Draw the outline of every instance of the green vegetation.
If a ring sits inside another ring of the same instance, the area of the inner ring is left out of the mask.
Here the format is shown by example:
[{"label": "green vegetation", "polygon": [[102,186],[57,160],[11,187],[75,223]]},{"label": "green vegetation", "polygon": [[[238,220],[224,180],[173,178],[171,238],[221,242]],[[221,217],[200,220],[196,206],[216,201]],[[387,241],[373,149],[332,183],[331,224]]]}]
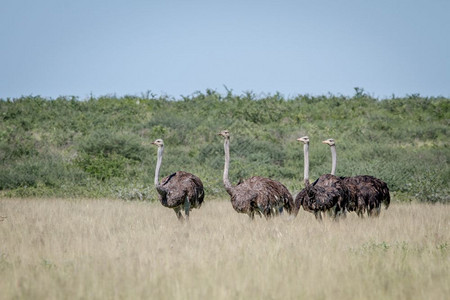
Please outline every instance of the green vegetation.
[{"label": "green vegetation", "polygon": [[252,92],[236,95],[229,91],[225,96],[209,89],[177,100],[169,97],[152,95],[116,97],[106,96],[80,101],[76,98],[45,99],[40,97],[27,97],[0,100],[0,196],[5,197],[29,196],[48,197],[114,197],[126,199],[157,199],[152,184],[157,150],[151,143],[155,138],[164,138],[166,148],[162,169],[163,176],[178,170],[191,171],[203,180],[208,196],[225,196],[221,181],[223,164],[223,141],[216,133],[225,128],[231,130],[231,166],[230,175],[232,182],[253,175],[267,176],[282,181],[294,195],[303,187],[302,178],[303,158],[302,147],[295,139],[306,134],[311,138],[310,177],[315,178],[331,170],[331,158],[328,146],[321,144],[322,140],[332,137],[336,140],[338,152],[338,175],[347,176],[361,174],[370,174],[385,180],[398,201],[450,202],[449,134],[450,112],[450,98],[426,98],[416,95],[400,98],[377,100],[357,88],[353,97],[327,95],[315,97],[306,95],[286,99],[279,94],[258,97]]}]

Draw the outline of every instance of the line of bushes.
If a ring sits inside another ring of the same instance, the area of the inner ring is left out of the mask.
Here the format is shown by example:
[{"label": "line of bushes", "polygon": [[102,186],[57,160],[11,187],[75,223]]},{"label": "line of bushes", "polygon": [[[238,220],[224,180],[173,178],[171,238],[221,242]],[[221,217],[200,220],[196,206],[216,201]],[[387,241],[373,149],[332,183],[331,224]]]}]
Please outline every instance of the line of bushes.
[{"label": "line of bushes", "polygon": [[232,132],[230,178],[236,183],[240,178],[256,175],[272,177],[286,184],[294,194],[302,188],[303,155],[301,145],[294,140],[301,135],[309,135],[311,140],[311,178],[330,171],[331,158],[328,148],[319,142],[332,136],[337,142],[339,175],[371,174],[385,180],[399,200],[414,200],[436,202],[449,202],[450,154],[449,146],[450,100],[442,97],[427,98],[416,95],[406,97],[378,100],[358,90],[353,97],[327,95],[315,97],[307,95],[286,99],[279,94],[258,97],[250,92],[235,96],[230,90],[225,96],[211,90],[175,99],[155,95],[115,97],[107,96],[82,100],[72,97],[49,99],[33,96],[0,100],[0,196],[116,197],[126,199],[157,199],[152,187],[156,150],[150,143],[157,138],[163,138],[167,145],[161,175],[180,170],[190,171],[203,179],[208,195],[224,196],[221,180],[223,164],[223,145],[216,133],[225,127]]}]

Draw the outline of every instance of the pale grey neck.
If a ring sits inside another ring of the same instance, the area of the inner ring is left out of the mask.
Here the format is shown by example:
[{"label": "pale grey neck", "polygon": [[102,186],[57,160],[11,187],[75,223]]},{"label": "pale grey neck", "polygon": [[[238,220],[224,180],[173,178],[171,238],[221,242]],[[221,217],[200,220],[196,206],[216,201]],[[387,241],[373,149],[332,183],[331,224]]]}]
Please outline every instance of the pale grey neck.
[{"label": "pale grey neck", "polygon": [[335,145],[331,145],[333,146],[330,146],[332,157],[332,167],[331,174],[334,175],[335,175],[337,162],[336,148]]},{"label": "pale grey neck", "polygon": [[229,180],[228,176],[230,160],[229,139],[227,138],[225,138],[224,144],[225,160],[223,178],[223,183],[227,192],[231,195],[231,192],[232,186]]},{"label": "pale grey neck", "polygon": [[156,188],[157,187],[159,186],[159,177],[160,169],[162,162],[162,158],[164,150],[164,146],[160,146],[162,147],[158,147],[157,158],[157,162],[155,172],[154,182]]},{"label": "pale grey neck", "polygon": [[304,178],[305,186],[309,185],[309,144],[304,144]]}]

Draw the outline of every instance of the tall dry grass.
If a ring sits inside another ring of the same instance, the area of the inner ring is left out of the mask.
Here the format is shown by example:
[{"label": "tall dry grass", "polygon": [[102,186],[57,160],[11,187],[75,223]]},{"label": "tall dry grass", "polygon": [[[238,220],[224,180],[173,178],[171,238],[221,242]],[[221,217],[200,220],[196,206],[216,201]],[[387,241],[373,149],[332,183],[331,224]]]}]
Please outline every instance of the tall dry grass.
[{"label": "tall dry grass", "polygon": [[0,224],[0,299],[331,299],[446,299],[450,293],[450,207],[445,205],[406,204],[393,205],[378,218],[361,220],[352,215],[338,223],[328,220],[320,224],[311,215],[302,211],[294,221],[284,217],[266,221],[260,218],[251,223],[246,216],[234,212],[228,201],[209,201],[199,210],[192,211],[190,224],[180,224],[172,211],[163,207],[159,203],[125,202],[108,200],[16,199],[0,199],[0,216],[6,217]]}]

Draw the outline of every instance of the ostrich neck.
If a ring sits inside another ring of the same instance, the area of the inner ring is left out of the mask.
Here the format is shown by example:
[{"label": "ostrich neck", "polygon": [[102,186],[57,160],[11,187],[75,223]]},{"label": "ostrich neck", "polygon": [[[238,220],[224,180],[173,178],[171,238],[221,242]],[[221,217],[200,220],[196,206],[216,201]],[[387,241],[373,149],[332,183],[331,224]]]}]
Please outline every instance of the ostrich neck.
[{"label": "ostrich neck", "polygon": [[229,180],[228,176],[230,159],[229,140],[228,138],[225,138],[224,144],[225,158],[224,170],[223,177],[223,183],[227,192],[231,195],[232,191],[232,186]]},{"label": "ostrich neck", "polygon": [[336,148],[335,145],[331,145],[333,146],[330,146],[332,157],[332,167],[331,174],[334,175],[335,175],[337,162]]},{"label": "ostrich neck", "polygon": [[304,144],[304,178],[305,186],[309,186],[309,144]]},{"label": "ostrich neck", "polygon": [[165,192],[164,189],[160,186],[159,181],[159,175],[162,162],[162,158],[164,150],[164,147],[162,146],[160,147],[158,147],[157,158],[157,162],[155,171],[154,184],[157,190],[160,194]]}]

